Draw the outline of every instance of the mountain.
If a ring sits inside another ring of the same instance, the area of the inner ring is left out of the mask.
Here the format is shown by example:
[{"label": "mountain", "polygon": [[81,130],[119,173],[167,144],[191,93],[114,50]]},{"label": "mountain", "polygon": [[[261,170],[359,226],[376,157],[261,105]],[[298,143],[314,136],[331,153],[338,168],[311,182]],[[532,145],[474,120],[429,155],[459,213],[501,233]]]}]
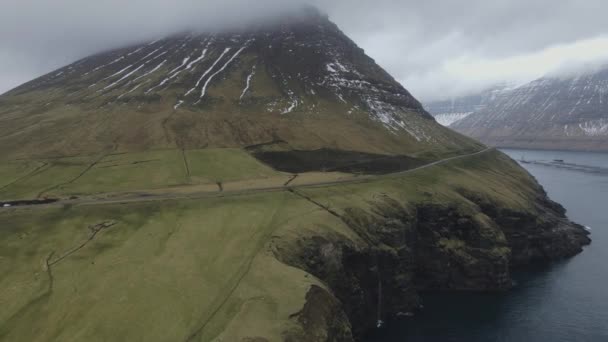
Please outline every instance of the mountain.
[{"label": "mountain", "polygon": [[587,230],[567,219],[564,208],[551,200],[534,178],[507,156],[438,124],[416,100],[325,16],[310,7],[257,27],[230,32],[182,34],[91,56],[0,95],[0,228],[0,341],[106,340],[111,341],[361,341],[370,330],[400,316],[413,314],[422,309],[422,291],[503,291],[512,288],[511,270],[533,263],[545,263],[576,255],[590,241]]},{"label": "mountain", "polygon": [[295,149],[312,150],[323,148],[383,154],[409,154],[423,151],[454,152],[479,145],[438,126],[417,100],[338,29],[316,10],[310,10],[284,19],[275,25],[228,33],[206,34],[182,34],[85,58],[14,89],[0,97],[0,155],[16,157],[32,155],[74,155],[102,151],[131,151],[164,148],[241,147],[283,140]]},{"label": "mountain", "polygon": [[608,66],[592,72],[588,72],[568,77],[544,77],[509,91],[502,92],[484,108],[451,125],[456,130],[494,146],[529,148],[577,150],[608,151],[608,70]]},{"label": "mountain", "polygon": [[509,90],[509,85],[505,83],[506,84],[500,84],[475,94],[459,97],[455,97],[443,100],[432,101],[424,104],[425,109],[432,115],[434,116],[437,122],[445,126],[449,126],[455,122],[463,119],[473,113],[484,109],[503,92]]}]

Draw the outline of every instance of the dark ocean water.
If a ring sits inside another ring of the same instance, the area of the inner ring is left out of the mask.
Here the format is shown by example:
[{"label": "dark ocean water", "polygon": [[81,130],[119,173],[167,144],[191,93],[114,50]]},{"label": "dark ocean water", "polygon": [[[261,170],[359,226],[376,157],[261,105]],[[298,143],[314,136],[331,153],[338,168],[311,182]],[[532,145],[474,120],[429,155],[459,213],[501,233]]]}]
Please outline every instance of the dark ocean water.
[{"label": "dark ocean water", "polygon": [[[514,290],[503,294],[487,294],[429,295],[424,297],[425,310],[416,316],[392,323],[368,341],[378,342],[409,341],[507,341],[511,342],[532,341],[552,342],[563,341],[608,341],[608,154],[552,151],[503,150],[514,159],[531,162],[522,165],[532,173],[545,188],[551,198],[561,203],[568,211],[568,216],[574,221],[591,228],[593,242],[581,255],[548,267],[521,271],[513,276],[519,284]],[[563,163],[553,161],[563,159]]]}]

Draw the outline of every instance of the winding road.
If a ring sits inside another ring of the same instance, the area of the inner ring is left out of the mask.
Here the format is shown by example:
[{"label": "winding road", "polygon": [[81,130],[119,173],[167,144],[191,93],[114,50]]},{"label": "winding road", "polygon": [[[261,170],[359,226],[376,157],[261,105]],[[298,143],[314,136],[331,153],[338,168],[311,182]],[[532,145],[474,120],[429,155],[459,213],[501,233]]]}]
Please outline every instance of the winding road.
[{"label": "winding road", "polygon": [[92,197],[83,197],[72,199],[61,199],[52,203],[38,204],[29,204],[7,207],[0,207],[0,211],[18,208],[43,208],[55,206],[72,205],[90,205],[121,204],[170,200],[192,200],[206,198],[240,196],[261,193],[284,191],[291,189],[317,188],[337,185],[365,183],[384,178],[395,177],[420,171],[435,166],[447,163],[451,161],[468,158],[496,150],[493,148],[488,148],[469,154],[456,156],[443,159],[411,169],[383,175],[373,175],[357,176],[353,178],[329,181],[315,182],[290,186],[289,182],[279,186],[261,187],[236,190],[210,191],[208,190],[183,194],[185,193],[147,193],[143,192],[118,194],[110,198],[100,198],[103,194]]}]

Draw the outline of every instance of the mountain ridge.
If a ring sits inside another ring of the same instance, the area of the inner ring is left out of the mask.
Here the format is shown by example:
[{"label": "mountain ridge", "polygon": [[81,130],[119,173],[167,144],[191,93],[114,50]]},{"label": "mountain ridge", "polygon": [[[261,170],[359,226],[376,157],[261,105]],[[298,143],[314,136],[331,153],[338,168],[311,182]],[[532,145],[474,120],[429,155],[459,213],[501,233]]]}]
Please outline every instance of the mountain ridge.
[{"label": "mountain ridge", "polygon": [[459,97],[452,97],[448,99],[426,102],[424,105],[425,109],[431,113],[439,123],[445,126],[449,126],[455,122],[460,120],[474,113],[483,109],[502,92],[510,89],[512,85],[505,83],[501,83],[488,88],[476,93]]},{"label": "mountain ridge", "polygon": [[608,151],[608,65],[593,72],[585,72],[566,77],[546,76],[511,90],[501,92],[484,107],[465,117],[450,124],[451,128],[470,136],[490,145],[504,147],[602,151]]},{"label": "mountain ridge", "polygon": [[[158,148],[244,147],[283,139],[298,149],[309,150],[327,148],[384,154],[409,154],[422,150],[452,153],[463,148],[474,149],[480,145],[440,128],[411,94],[323,15],[313,11],[298,20],[260,28],[248,33],[183,34],[87,57],[0,95],[4,110],[0,112],[1,154],[32,150],[37,153],[72,154],[111,149],[122,151]],[[62,138],[66,144],[49,144],[45,135],[50,129],[68,132]],[[131,139],[132,131],[124,131],[127,125],[136,126],[138,141]],[[69,125],[80,120],[79,134]],[[368,139],[362,141],[358,132],[366,132]],[[196,116],[196,113],[206,113],[205,117]],[[46,127],[37,128],[43,121]],[[318,125],[325,120],[329,125]]]}]

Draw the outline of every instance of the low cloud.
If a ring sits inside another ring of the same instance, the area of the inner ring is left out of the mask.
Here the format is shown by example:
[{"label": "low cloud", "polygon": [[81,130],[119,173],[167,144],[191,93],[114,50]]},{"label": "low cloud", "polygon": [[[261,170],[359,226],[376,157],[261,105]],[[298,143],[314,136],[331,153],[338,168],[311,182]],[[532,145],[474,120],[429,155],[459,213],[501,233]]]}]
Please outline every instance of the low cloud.
[{"label": "low cloud", "polygon": [[[496,0],[492,1],[472,0],[451,1],[445,0],[339,0],[331,1],[311,0],[311,4],[326,12],[353,39],[415,95],[424,100],[460,95],[500,81],[522,82],[558,69],[555,65],[587,64],[606,57],[600,50],[607,51],[605,15],[608,11],[608,2],[601,0]],[[8,0],[0,14],[0,93],[47,72],[87,55],[130,43],[154,38],[168,33],[192,29],[206,30],[268,20],[303,3],[299,0],[263,0],[255,2],[240,0],[173,0],[91,1],[71,0]],[[560,55],[560,51],[576,51],[585,58],[568,55]],[[541,62],[544,57],[551,63]]]}]

